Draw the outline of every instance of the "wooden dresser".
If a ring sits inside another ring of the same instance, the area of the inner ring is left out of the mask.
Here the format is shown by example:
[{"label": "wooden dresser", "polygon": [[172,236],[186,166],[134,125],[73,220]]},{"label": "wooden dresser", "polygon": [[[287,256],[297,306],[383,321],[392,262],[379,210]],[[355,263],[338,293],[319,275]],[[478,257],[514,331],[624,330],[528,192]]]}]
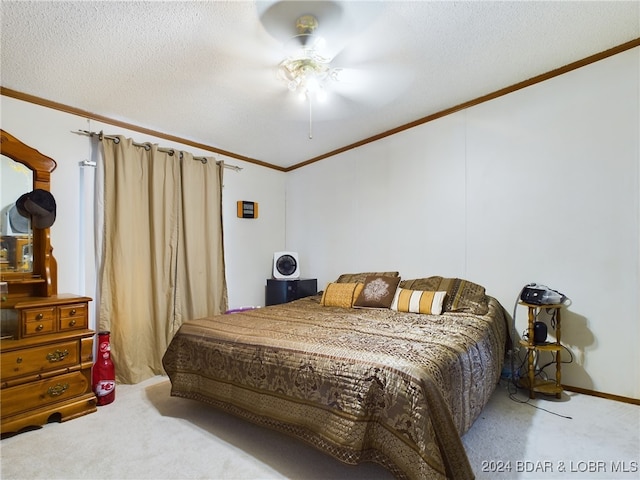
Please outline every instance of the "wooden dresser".
[{"label": "wooden dresser", "polygon": [[93,345],[94,331],[89,329],[88,303],[91,298],[75,295],[65,294],[45,297],[25,297],[2,311],[2,339],[0,343],[0,399],[1,433],[5,435],[29,427],[42,425],[50,421],[64,421],[96,411],[96,399],[91,387],[91,370],[93,363]]},{"label": "wooden dresser", "polygon": [[[0,374],[0,432],[3,436],[53,421],[63,421],[96,411],[97,399],[92,391],[91,372],[93,361],[93,330],[89,329],[88,305],[92,298],[69,294],[59,295],[57,289],[57,264],[50,241],[50,228],[55,220],[55,200],[51,212],[51,201],[29,215],[30,224],[12,250],[12,240],[6,236],[14,232],[3,231],[0,261]],[[4,186],[0,195],[0,205],[15,205],[22,216],[17,203],[37,190],[40,198],[50,193],[51,175],[57,165],[55,161],[0,128],[0,143],[2,154],[0,165]],[[34,222],[34,215],[42,222]]]}]

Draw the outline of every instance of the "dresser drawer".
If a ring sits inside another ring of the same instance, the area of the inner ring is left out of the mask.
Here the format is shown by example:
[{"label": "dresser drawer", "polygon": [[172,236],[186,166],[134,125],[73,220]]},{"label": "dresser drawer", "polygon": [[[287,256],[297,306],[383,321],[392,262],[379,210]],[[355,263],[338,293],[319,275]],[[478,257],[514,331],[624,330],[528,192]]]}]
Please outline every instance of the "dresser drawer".
[{"label": "dresser drawer", "polygon": [[26,337],[51,333],[55,331],[55,321],[53,318],[45,320],[30,322],[23,322],[23,332],[22,334],[23,338]]},{"label": "dresser drawer", "polygon": [[23,311],[24,319],[27,322],[34,322],[51,320],[55,319],[56,307],[44,307],[42,308],[34,308]]},{"label": "dresser drawer", "polygon": [[86,376],[82,372],[78,371],[35,382],[8,388],[2,390],[0,400],[0,407],[3,418],[16,414],[58,402],[67,400],[84,394],[90,391],[90,386]]},{"label": "dresser drawer", "polygon": [[77,340],[65,342],[2,353],[0,359],[0,367],[1,377],[4,382],[13,378],[31,374],[37,374],[53,370],[70,367],[79,364],[80,360],[79,355],[79,343]]},{"label": "dresser drawer", "polygon": [[59,307],[59,331],[63,331],[75,329],[86,328],[88,327],[88,317],[87,306],[86,302],[81,304],[75,304]]},{"label": "dresser drawer", "polygon": [[26,337],[51,333],[55,331],[56,307],[47,307],[45,308],[29,309],[23,311],[23,327],[22,336]]}]

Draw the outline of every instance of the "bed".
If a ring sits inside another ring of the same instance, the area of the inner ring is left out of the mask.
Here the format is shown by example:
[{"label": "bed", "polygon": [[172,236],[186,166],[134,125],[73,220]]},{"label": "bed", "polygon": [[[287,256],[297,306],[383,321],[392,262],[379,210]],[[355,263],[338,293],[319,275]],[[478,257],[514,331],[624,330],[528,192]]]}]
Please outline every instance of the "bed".
[{"label": "bed", "polygon": [[[484,288],[467,280],[435,277],[401,281],[396,272],[367,272],[342,275],[319,294],[285,304],[188,321],[181,326],[163,356],[163,364],[171,382],[171,395],[202,401],[235,415],[298,438],[350,465],[368,461],[380,463],[400,479],[470,479],[474,476],[460,438],[469,429],[489,399],[500,377],[508,331],[504,310],[496,299],[485,294]],[[372,287],[375,278],[390,281],[386,298],[381,299],[380,283]],[[374,293],[374,302],[362,300],[364,292]]]}]

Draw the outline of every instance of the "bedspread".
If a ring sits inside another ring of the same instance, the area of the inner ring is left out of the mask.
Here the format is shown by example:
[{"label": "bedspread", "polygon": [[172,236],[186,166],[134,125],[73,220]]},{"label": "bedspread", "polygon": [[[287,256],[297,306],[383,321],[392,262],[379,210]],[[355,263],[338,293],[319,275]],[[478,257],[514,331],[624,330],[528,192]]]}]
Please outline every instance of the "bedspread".
[{"label": "bedspread", "polygon": [[163,358],[163,364],[172,384],[171,395],[203,401],[254,422],[295,436],[342,461],[351,464],[372,461],[382,464],[398,478],[420,479],[443,478],[469,479],[474,477],[460,438],[470,427],[488,400],[499,379],[507,333],[506,319],[503,307],[489,296],[489,313],[481,316],[464,313],[429,315],[396,312],[388,309],[349,309],[320,306],[318,295],[286,304],[185,322],[170,344]]}]

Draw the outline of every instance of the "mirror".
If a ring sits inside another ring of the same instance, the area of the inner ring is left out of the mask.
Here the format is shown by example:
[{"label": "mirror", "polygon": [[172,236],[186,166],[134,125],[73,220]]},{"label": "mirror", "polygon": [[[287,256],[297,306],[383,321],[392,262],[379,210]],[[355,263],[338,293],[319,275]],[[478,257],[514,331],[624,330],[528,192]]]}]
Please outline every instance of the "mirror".
[{"label": "mirror", "polygon": [[21,215],[16,208],[15,202],[22,195],[31,191],[33,183],[33,173],[28,167],[4,155],[0,155],[0,270],[5,271],[31,272],[33,260],[32,244],[33,240],[30,219]]},{"label": "mirror", "polygon": [[[13,210],[13,221],[4,217],[0,224],[2,231],[2,244],[0,250],[0,260],[3,264],[0,270],[0,279],[8,284],[8,294],[2,296],[2,308],[9,307],[15,300],[27,296],[50,296],[57,293],[57,265],[52,253],[49,228],[31,228],[29,220],[26,225]],[[23,143],[4,130],[0,130],[2,190],[0,212],[5,217],[12,215],[12,206],[21,195],[36,189],[50,191],[50,176],[57,165],[55,161]]]}]

